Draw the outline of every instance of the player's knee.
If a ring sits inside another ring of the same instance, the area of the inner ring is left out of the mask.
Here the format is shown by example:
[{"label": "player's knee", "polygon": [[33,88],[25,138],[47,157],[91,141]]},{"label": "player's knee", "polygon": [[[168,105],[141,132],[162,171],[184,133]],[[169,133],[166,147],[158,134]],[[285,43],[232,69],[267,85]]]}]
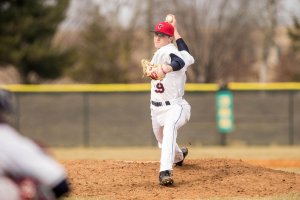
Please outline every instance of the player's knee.
[{"label": "player's knee", "polygon": [[180,128],[185,124],[187,123],[187,120],[185,118],[181,118],[178,120],[170,120],[170,121],[166,123],[166,126],[172,129],[174,129],[174,128],[178,130]]}]

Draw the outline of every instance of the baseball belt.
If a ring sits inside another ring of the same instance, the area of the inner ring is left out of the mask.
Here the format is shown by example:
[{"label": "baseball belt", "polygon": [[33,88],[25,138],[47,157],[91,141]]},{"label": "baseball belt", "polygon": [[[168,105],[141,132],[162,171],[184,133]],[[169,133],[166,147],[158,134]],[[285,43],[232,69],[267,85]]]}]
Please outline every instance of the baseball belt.
[{"label": "baseball belt", "polygon": [[181,102],[181,101],[184,99],[180,97],[180,98],[175,99],[168,101],[156,102],[158,101],[151,101],[151,104],[155,106],[156,107],[167,106]]},{"label": "baseball belt", "polygon": [[157,107],[163,106],[166,105],[166,106],[171,105],[170,101],[161,102],[151,101],[151,104]]}]

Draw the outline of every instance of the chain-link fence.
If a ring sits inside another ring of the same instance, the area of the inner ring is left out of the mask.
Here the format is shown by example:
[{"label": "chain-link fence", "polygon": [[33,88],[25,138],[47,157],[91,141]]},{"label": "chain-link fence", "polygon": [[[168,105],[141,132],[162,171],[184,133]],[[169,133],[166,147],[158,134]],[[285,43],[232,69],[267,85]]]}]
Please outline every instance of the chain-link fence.
[{"label": "chain-link fence", "polygon": [[[15,111],[11,119],[12,122],[23,134],[41,141],[51,146],[148,146],[157,145],[152,132],[150,114],[150,92],[14,92],[14,99]],[[300,144],[300,90],[277,90],[275,91],[233,91],[234,111],[234,131],[226,135],[227,144],[264,145],[268,144],[289,145]],[[185,93],[185,98],[192,105],[191,119],[184,127],[179,130],[178,144],[207,145],[219,145],[222,137],[217,131],[216,122],[215,97],[216,91],[200,91],[194,92],[190,91]]]}]

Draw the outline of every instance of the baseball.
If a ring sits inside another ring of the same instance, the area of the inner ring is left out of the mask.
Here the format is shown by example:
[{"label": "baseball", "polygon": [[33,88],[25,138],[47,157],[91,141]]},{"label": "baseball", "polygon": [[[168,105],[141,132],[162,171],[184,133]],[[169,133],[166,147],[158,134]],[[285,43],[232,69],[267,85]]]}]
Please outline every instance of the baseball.
[{"label": "baseball", "polygon": [[166,19],[165,21],[169,23],[172,23],[173,21],[173,16],[172,15],[168,15],[167,14]]}]

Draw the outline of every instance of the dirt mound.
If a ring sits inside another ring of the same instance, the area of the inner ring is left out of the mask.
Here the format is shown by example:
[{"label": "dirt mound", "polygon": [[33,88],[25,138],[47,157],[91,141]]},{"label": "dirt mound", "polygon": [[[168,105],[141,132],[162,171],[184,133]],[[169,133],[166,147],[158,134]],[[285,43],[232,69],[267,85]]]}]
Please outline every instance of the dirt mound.
[{"label": "dirt mound", "polygon": [[187,199],[215,197],[238,197],[245,196],[249,197],[256,196],[260,197],[291,193],[295,193],[300,194],[300,174],[285,172],[266,168],[249,164],[240,160],[220,159],[203,159],[199,160],[187,160],[184,166],[174,168],[174,177],[175,185],[171,187],[166,187],[158,185],[158,178],[159,162],[133,162],[106,160],[85,160],[67,161],[63,162],[69,174],[72,186],[72,192],[71,196],[96,196],[111,199]]}]

